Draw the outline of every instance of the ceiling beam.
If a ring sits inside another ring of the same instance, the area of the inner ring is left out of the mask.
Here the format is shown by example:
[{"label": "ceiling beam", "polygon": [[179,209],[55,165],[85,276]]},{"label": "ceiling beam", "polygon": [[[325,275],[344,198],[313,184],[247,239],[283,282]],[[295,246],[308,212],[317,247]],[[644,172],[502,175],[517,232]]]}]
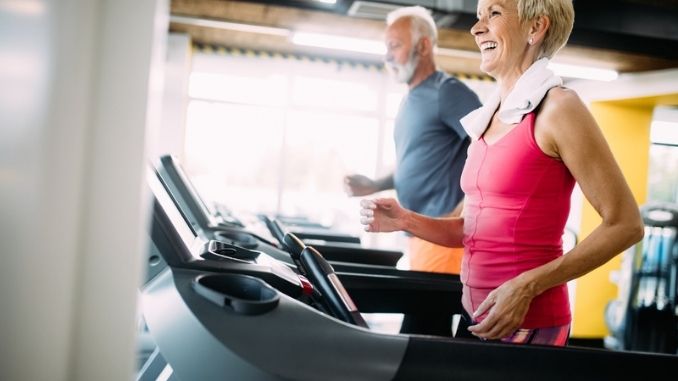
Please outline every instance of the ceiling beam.
[{"label": "ceiling beam", "polygon": [[[285,30],[291,32],[302,31],[376,40],[383,40],[384,21],[352,17],[346,15],[288,6],[275,6],[258,2],[213,0],[172,0],[171,5],[172,15],[187,16]],[[234,30],[227,30],[205,26],[193,25],[171,22],[171,30],[188,33],[195,42],[258,50],[286,53],[305,54],[373,62],[379,62],[383,58],[364,54],[332,51],[295,45],[286,36]],[[620,72],[633,72],[664,69],[678,67],[678,59],[652,56],[647,54],[632,53],[611,49],[602,40],[599,48],[584,47],[576,43],[577,36],[573,35],[573,41],[560,51],[553,62],[557,62],[591,66],[616,70]],[[454,57],[447,54],[440,54],[437,59],[441,69],[450,72],[473,74],[482,74],[479,69],[479,59],[472,58],[472,53],[477,55],[478,50],[472,35],[466,30],[455,28],[444,27],[439,29],[439,46],[442,51],[459,51],[467,53]]]}]

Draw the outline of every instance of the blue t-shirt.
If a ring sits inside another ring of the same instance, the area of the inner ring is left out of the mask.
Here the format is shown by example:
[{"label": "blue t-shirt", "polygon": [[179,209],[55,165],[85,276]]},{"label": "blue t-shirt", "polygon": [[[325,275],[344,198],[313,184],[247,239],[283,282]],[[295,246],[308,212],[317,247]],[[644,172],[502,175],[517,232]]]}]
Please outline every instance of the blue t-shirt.
[{"label": "blue t-shirt", "polygon": [[397,163],[394,175],[394,186],[400,203],[405,207],[416,212],[433,217],[441,216],[451,212],[464,196],[458,182],[465,162],[470,139],[458,120],[481,105],[477,95],[460,81],[440,71],[436,71],[416,87],[410,90],[402,101],[395,123],[394,136]]}]

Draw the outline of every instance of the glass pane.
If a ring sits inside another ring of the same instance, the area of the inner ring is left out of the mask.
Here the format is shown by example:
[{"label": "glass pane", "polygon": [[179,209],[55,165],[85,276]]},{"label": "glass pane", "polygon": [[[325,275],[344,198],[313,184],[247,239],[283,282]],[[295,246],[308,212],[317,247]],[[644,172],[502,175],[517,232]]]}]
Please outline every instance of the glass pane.
[{"label": "glass pane", "polygon": [[200,192],[208,199],[217,201],[234,210],[262,211],[276,210],[281,147],[283,127],[283,110],[274,108],[215,103],[194,100],[190,102],[187,115],[186,144],[185,143],[186,168]]},{"label": "glass pane", "polygon": [[678,146],[667,146],[654,144],[650,146],[649,183],[648,201],[671,202],[678,202]]},{"label": "glass pane", "polygon": [[378,95],[373,86],[361,82],[343,81],[314,77],[298,76],[294,82],[292,92],[292,97],[294,105],[299,106],[309,106],[333,109],[369,111],[376,111],[378,100]]},{"label": "glass pane", "polygon": [[650,138],[652,143],[656,143],[674,145],[678,145],[678,123],[669,122],[661,121],[653,121],[651,127],[651,136]]},{"label": "glass pane", "polygon": [[241,103],[268,105],[280,105],[284,104],[286,98],[287,78],[281,75],[268,75],[260,77],[254,76],[233,75],[216,73],[193,72],[190,77],[189,86],[189,97],[194,98]]},{"label": "glass pane", "polygon": [[382,173],[391,173],[395,170],[396,160],[395,148],[394,135],[394,125],[395,121],[392,119],[386,121],[383,137],[382,146],[383,147],[381,161]]},{"label": "glass pane", "polygon": [[402,92],[390,92],[386,94],[386,117],[394,119],[397,115],[398,111],[400,107],[400,104],[403,98],[406,93],[404,89]]},{"label": "glass pane", "polygon": [[359,229],[358,218],[358,199],[346,197],[343,187],[343,178],[346,174],[357,173],[374,176],[377,159],[378,119],[334,114],[298,111],[290,113],[285,141],[285,169],[281,213],[289,215],[303,215],[327,224],[337,225],[349,220],[354,229]]}]

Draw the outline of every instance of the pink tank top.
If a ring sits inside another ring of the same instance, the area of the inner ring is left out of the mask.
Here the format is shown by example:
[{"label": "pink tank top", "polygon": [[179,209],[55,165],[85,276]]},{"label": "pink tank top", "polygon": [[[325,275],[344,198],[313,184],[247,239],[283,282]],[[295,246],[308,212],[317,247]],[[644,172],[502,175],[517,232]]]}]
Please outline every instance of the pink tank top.
[{"label": "pink tank top", "polygon": [[[464,287],[462,303],[470,315],[492,290],[508,280],[527,270],[541,265],[563,255],[562,237],[570,206],[570,199],[575,181],[569,171],[563,163],[542,153],[534,138],[535,113],[525,115],[522,121],[496,142],[488,146],[482,138],[471,142],[461,180],[461,186],[465,194],[464,213],[464,238],[465,254],[462,262],[461,277]],[[533,299],[522,327],[530,329],[568,324],[571,320],[567,289],[565,284],[548,290]]]}]

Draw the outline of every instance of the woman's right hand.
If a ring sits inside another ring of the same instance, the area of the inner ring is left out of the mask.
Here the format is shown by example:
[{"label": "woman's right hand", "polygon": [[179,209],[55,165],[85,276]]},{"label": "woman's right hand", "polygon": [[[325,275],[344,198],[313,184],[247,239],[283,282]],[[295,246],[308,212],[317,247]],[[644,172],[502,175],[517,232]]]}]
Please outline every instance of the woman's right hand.
[{"label": "woman's right hand", "polygon": [[407,210],[401,207],[395,199],[391,198],[372,199],[367,199],[361,200],[361,209],[360,213],[361,217],[360,223],[365,225],[365,231],[372,232],[390,232],[403,230]]}]

